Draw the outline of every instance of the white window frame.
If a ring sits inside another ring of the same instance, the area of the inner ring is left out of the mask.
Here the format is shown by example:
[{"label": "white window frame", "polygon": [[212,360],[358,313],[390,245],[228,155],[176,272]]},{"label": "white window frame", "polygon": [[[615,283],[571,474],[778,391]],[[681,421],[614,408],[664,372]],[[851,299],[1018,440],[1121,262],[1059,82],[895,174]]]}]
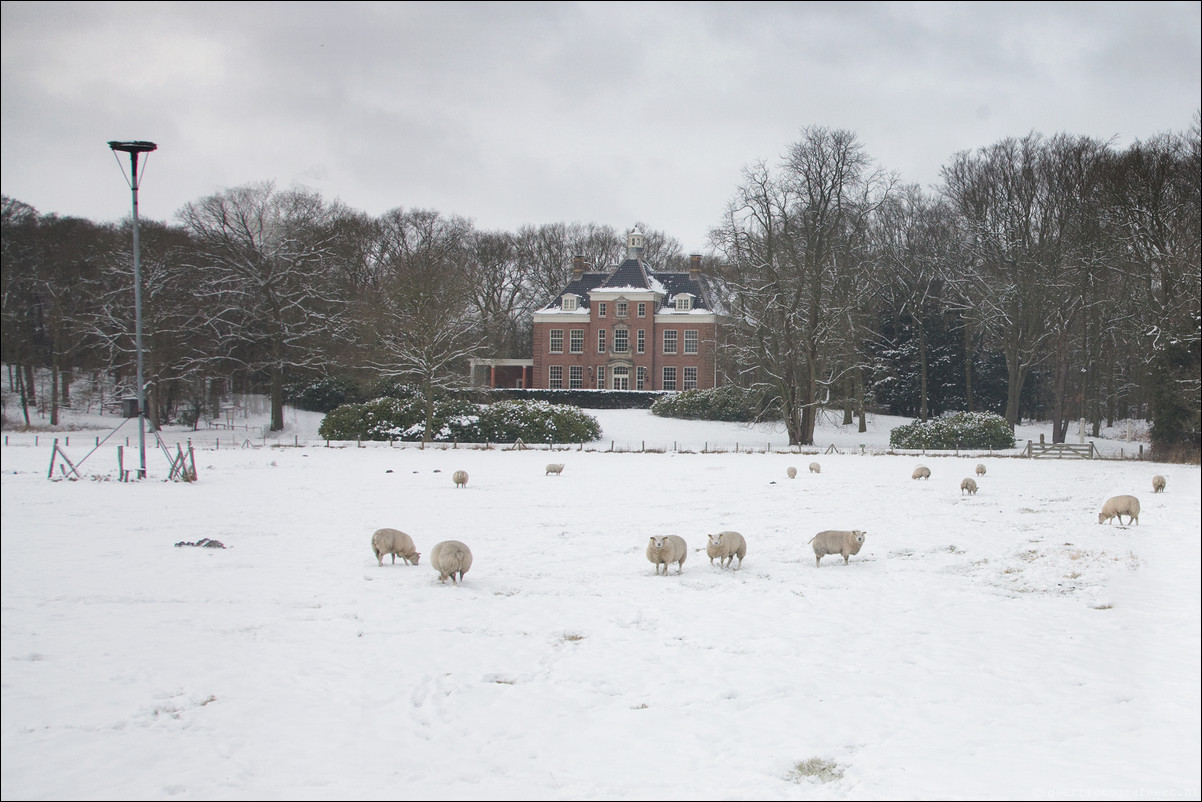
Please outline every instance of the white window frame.
[{"label": "white window frame", "polygon": [[598,388],[604,389],[606,385],[606,367],[603,365],[597,367]]},{"label": "white window frame", "polygon": [[698,368],[694,366],[686,366],[682,368],[682,377],[681,384],[682,390],[696,389],[698,385]]},{"label": "white window frame", "polygon": [[666,355],[674,355],[678,353],[678,343],[677,339],[678,335],[678,331],[673,329],[663,330],[662,347],[662,353]]},{"label": "white window frame", "polygon": [[598,317],[606,317],[607,307],[607,303],[603,301],[598,302]]},{"label": "white window frame", "polygon": [[584,373],[583,366],[577,365],[569,366],[569,378],[568,385],[569,389],[579,389],[583,388],[583,375]]},{"label": "white window frame", "polygon": [[[613,339],[613,349],[614,353],[629,353],[629,329],[622,327],[615,327]],[[624,339],[624,345],[620,344]]]},{"label": "white window frame", "polygon": [[570,353],[576,354],[580,354],[584,353],[584,329],[571,329],[569,336],[569,345]]},{"label": "white window frame", "polygon": [[617,301],[615,304],[615,316],[619,318],[624,318],[628,316],[628,303],[624,301]]},{"label": "white window frame", "polygon": [[699,346],[699,330],[685,330],[683,341],[683,354],[697,354]]},{"label": "white window frame", "polygon": [[636,368],[636,390],[646,390],[647,369],[643,365]]},{"label": "white window frame", "polygon": [[561,304],[561,309],[564,311],[575,311],[578,307],[578,297],[573,294],[566,294],[562,297]]},{"label": "white window frame", "polygon": [[563,389],[563,367],[560,365],[552,365],[548,367],[548,389]]},{"label": "white window frame", "polygon": [[597,353],[605,353],[607,342],[607,330],[603,328],[597,330]]},{"label": "white window frame", "polygon": [[646,302],[639,302],[637,306],[637,315],[641,318],[646,316],[646,312],[647,306]]},{"label": "white window frame", "polygon": [[662,370],[662,389],[666,391],[676,391],[677,375],[675,366],[664,366]]},{"label": "white window frame", "polygon": [[549,353],[556,354],[563,354],[563,345],[564,329],[549,329]]},{"label": "white window frame", "polygon": [[645,334],[645,330],[641,329],[637,330],[636,339],[636,353],[641,354],[645,353],[646,339]]}]

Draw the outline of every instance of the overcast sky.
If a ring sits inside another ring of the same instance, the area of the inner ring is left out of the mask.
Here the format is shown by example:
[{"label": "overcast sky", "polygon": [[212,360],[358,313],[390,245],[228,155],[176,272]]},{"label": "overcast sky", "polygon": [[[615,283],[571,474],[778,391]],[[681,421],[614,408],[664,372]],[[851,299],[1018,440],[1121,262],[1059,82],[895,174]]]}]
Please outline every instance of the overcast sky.
[{"label": "overcast sky", "polygon": [[229,187],[264,180],[303,185],[373,215],[401,206],[472,218],[479,229],[515,231],[521,225],[579,221],[612,226],[621,233],[638,221],[680,239],[686,251],[706,251],[706,233],[719,222],[747,164],[777,161],[806,125],[851,130],[878,165],[930,188],[952,155],[1033,131],[1114,138],[1117,145],[1189,128],[1202,101],[1202,2],[877,3],[203,3],[5,2],[2,6],[2,192],[42,211],[112,222],[130,214],[130,194],[107,140],[156,141],[138,198],[142,217],[172,222],[181,205]]}]

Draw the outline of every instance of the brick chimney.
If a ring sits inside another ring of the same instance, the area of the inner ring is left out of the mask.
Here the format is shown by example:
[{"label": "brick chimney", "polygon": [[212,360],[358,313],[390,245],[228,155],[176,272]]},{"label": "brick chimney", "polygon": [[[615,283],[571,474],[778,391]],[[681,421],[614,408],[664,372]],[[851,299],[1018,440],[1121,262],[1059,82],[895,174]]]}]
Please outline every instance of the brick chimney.
[{"label": "brick chimney", "polygon": [[573,260],[572,275],[574,280],[580,279],[582,277],[584,270],[584,260],[582,255],[574,255]]},{"label": "brick chimney", "polygon": [[689,276],[690,280],[697,281],[700,279],[701,267],[701,254],[691,254],[690,259]]}]

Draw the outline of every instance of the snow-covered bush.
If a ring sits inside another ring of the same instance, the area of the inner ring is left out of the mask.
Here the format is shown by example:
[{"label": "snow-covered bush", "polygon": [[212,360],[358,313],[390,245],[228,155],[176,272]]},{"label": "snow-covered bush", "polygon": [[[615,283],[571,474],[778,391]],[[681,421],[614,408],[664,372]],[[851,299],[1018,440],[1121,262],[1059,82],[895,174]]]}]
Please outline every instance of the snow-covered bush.
[{"label": "snow-covered bush", "polygon": [[475,423],[474,437],[469,438],[477,442],[513,442],[519,438],[528,443],[550,442],[565,443],[581,443],[599,439],[601,435],[600,425],[596,419],[576,407],[553,404],[542,401],[502,401],[482,407]]},{"label": "snow-covered bush", "polygon": [[[332,440],[418,441],[423,439],[427,411],[425,401],[419,396],[411,395],[405,399],[384,397],[377,398],[362,404],[344,404],[328,413],[317,430],[322,438]],[[471,423],[478,411],[476,406],[468,402],[448,399],[435,402],[432,425],[433,435],[431,439],[448,441],[458,439],[457,433]]]},{"label": "snow-covered bush", "polygon": [[891,430],[890,443],[891,448],[912,449],[953,449],[957,448],[990,449],[1009,449],[1015,446],[1014,435],[1005,419],[998,415],[988,412],[960,412],[923,422],[918,420]]},{"label": "snow-covered bush", "polygon": [[[601,431],[597,420],[574,407],[531,401],[507,401],[482,406],[455,399],[443,399],[435,402],[431,440],[443,442],[513,442],[520,438],[525,442],[579,443],[600,439]],[[363,404],[344,405],[328,413],[319,428],[319,436],[329,440],[382,440],[421,441],[425,431],[426,405],[420,396],[412,395],[407,398],[378,398]]]},{"label": "snow-covered bush", "polygon": [[364,396],[356,383],[348,379],[333,377],[326,377],[321,379],[300,381],[289,383],[284,389],[284,397],[286,401],[299,409],[318,412],[329,412],[341,405],[361,402]]},{"label": "snow-covered bush", "polygon": [[[763,419],[766,398],[762,392],[731,385],[725,385],[716,388],[688,390],[661,398],[652,405],[651,412],[656,415],[666,417],[735,422],[750,422]],[[777,418],[780,414],[772,409],[767,417]]]}]

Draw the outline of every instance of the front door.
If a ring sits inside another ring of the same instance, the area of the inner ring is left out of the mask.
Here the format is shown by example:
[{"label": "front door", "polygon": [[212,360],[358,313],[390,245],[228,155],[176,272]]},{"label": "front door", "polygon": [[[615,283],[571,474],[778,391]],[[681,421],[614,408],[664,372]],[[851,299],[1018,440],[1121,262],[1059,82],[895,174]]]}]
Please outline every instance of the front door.
[{"label": "front door", "polygon": [[624,366],[615,366],[612,371],[612,389],[617,390],[629,390],[629,368]]}]

